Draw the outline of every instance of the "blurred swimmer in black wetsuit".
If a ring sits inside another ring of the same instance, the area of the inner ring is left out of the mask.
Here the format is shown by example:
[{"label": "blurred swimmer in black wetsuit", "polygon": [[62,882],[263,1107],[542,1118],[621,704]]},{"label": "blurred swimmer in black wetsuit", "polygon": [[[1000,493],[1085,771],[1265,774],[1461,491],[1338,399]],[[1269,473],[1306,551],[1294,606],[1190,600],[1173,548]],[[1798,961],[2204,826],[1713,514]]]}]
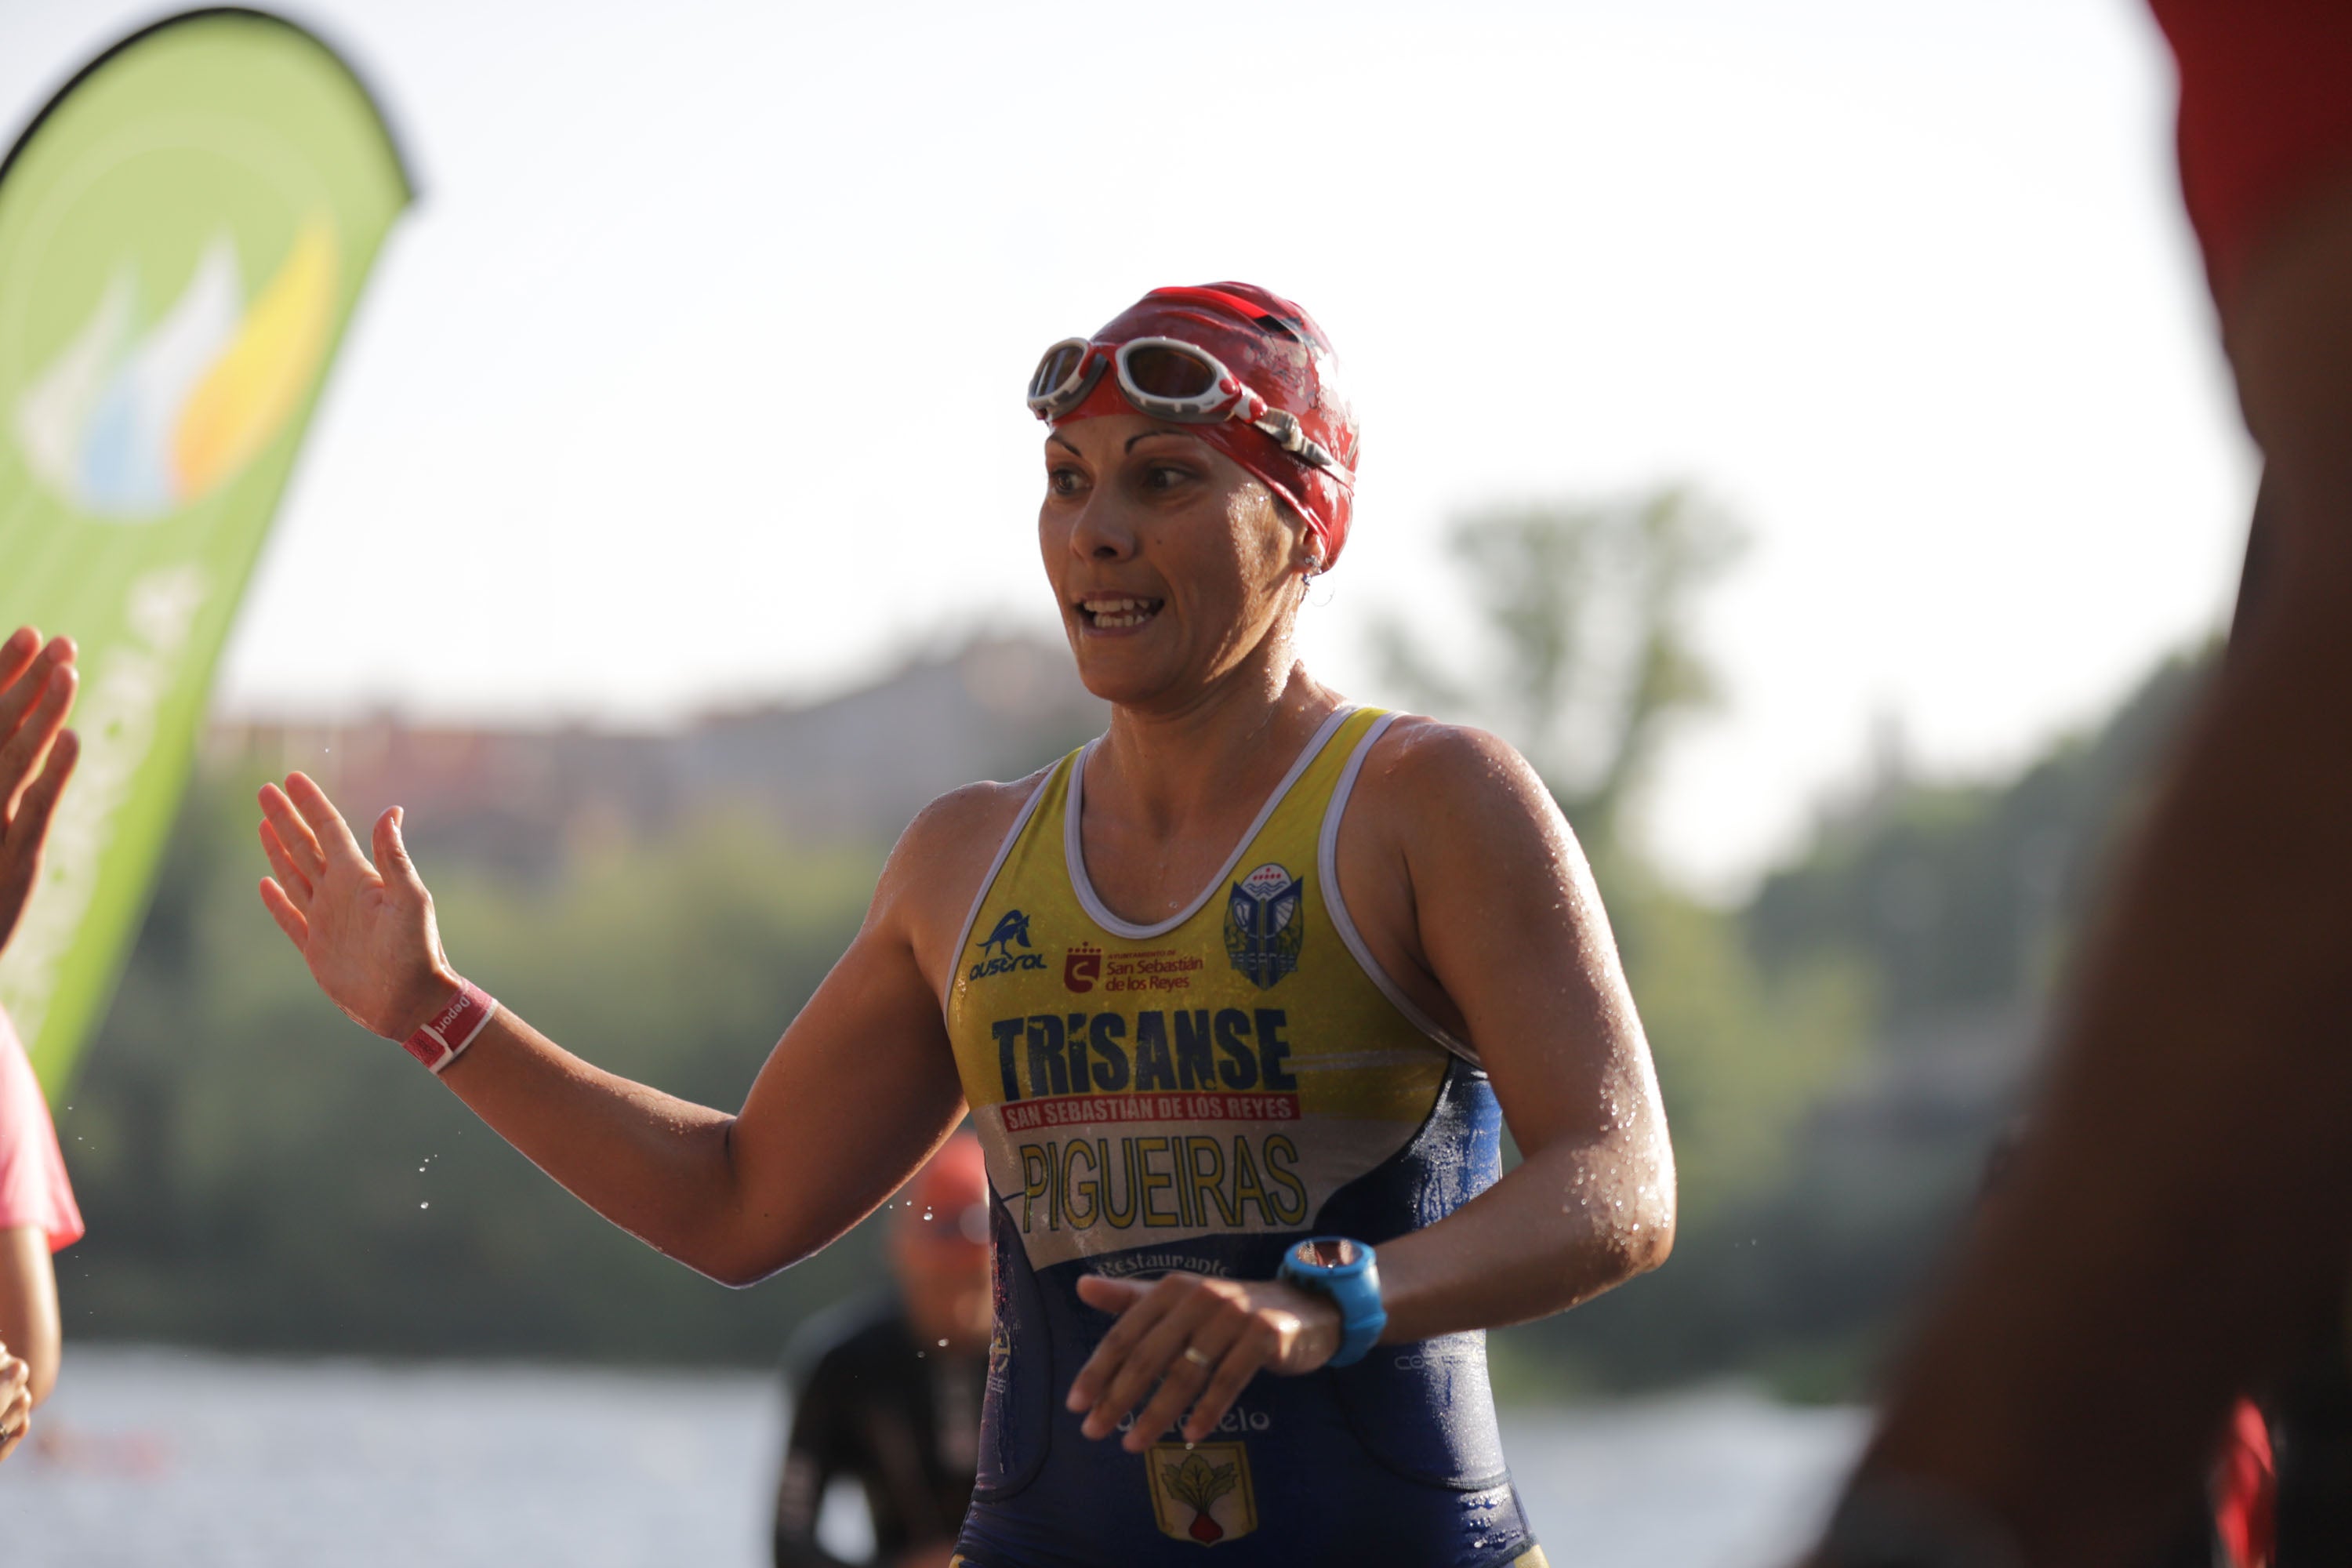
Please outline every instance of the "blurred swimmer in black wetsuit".
[{"label": "blurred swimmer in black wetsuit", "polygon": [[934,1568],[948,1563],[972,1490],[992,1320],[989,1202],[982,1150],[971,1133],[959,1133],[909,1182],[895,1211],[889,1252],[898,1289],[895,1299],[861,1299],[809,1323],[792,1351],[792,1426],[777,1495],[772,1546],[777,1568],[843,1563],[816,1540],[817,1521],[826,1489],[835,1479],[854,1479],[862,1489],[872,1521],[874,1563],[895,1568]]}]

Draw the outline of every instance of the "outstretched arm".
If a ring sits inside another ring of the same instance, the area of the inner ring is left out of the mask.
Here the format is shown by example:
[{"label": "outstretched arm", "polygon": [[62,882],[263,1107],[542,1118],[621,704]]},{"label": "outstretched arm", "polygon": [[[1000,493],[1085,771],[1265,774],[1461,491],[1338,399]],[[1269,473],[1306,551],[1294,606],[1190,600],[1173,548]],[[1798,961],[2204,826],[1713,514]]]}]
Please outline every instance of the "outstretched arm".
[{"label": "outstretched arm", "polygon": [[[603,1070],[563,1050],[504,1005],[442,1078],[491,1127],[589,1206],[664,1253],[728,1284],[749,1284],[822,1247],[879,1204],[953,1130],[963,1106],[936,997],[917,957],[932,891],[953,878],[957,811],[927,812],[895,850],[859,934],[774,1048],[737,1115],[694,1104]],[[374,823],[372,860],[319,786],[300,773],[261,791],[263,843],[277,876],[261,883],[262,899],[330,998],[364,1028],[391,1039],[403,1039],[457,995],[457,977],[441,949],[430,896],[403,845],[397,807]]]}]

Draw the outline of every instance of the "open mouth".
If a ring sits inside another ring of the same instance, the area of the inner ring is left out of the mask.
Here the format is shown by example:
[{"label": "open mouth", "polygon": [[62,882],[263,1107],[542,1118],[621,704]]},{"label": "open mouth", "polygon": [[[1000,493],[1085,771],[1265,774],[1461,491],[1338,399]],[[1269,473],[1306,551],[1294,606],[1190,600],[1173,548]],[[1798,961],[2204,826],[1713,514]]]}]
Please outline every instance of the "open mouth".
[{"label": "open mouth", "polygon": [[1092,629],[1107,631],[1130,629],[1143,626],[1160,612],[1165,603],[1164,599],[1125,596],[1096,596],[1076,601],[1076,607],[1082,620]]}]

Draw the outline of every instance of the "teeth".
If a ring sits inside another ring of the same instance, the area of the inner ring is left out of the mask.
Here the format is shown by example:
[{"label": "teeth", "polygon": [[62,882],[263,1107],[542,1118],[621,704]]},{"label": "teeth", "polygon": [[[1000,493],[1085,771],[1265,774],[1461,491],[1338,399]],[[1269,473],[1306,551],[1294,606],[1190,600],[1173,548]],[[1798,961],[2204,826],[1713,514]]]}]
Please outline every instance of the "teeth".
[{"label": "teeth", "polygon": [[1160,607],[1159,600],[1121,597],[1080,600],[1080,607],[1098,628],[1121,628],[1143,625]]}]

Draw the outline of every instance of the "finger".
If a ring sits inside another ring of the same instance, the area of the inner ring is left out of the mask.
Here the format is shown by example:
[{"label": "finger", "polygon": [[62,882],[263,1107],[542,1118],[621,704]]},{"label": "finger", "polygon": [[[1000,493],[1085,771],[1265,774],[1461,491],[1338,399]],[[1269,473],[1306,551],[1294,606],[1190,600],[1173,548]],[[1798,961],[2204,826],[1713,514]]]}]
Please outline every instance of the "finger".
[{"label": "finger", "polygon": [[314,882],[322,874],[326,858],[316,837],[283,790],[274,784],[262,786],[258,798],[267,822],[275,829],[279,841],[304,876]]},{"label": "finger", "polygon": [[420,900],[426,895],[426,890],[405,848],[401,830],[404,815],[402,808],[395,806],[386,810],[376,820],[372,835],[375,867],[387,884],[404,888]]},{"label": "finger", "polygon": [[270,821],[265,820],[258,826],[258,833],[267,857],[283,891],[296,909],[305,913],[315,894],[314,886]]},{"label": "finger", "polygon": [[[1104,1392],[1082,1426],[1088,1436],[1106,1436],[1119,1416],[1138,1408],[1154,1386],[1170,1374],[1182,1350],[1217,1303],[1188,1282],[1171,1286],[1163,1281],[1160,1291],[1170,1303],[1118,1361]],[[1139,1308],[1122,1319],[1120,1327],[1138,1317],[1147,1308]]]},{"label": "finger", "polygon": [[0,740],[13,733],[41,694],[44,685],[59,665],[71,663],[73,651],[71,643],[61,637],[37,647],[35,656],[16,670],[0,689]]},{"label": "finger", "polygon": [[23,1437],[29,1424],[33,1409],[29,1386],[25,1386],[25,1378],[19,1375],[9,1396],[0,1403],[0,1430],[10,1434],[10,1442],[0,1446],[0,1456],[4,1456],[16,1441]]},{"label": "finger", "polygon": [[1087,1410],[1097,1401],[1112,1370],[1148,1325],[1147,1318],[1165,1310],[1167,1302],[1146,1310],[1146,1316],[1130,1321],[1131,1310],[1150,1300],[1150,1286],[1090,1275],[1081,1277],[1077,1289],[1081,1299],[1096,1308],[1118,1314],[1119,1319],[1079,1371],[1066,1399],[1066,1407],[1074,1412]]},{"label": "finger", "polygon": [[264,878],[259,885],[261,900],[276,922],[299,952],[307,952],[309,927],[307,917],[275,879]]},{"label": "finger", "polygon": [[79,675],[69,665],[54,667],[40,686],[38,700],[0,747],[0,814],[12,817],[27,780],[31,780],[65,721],[79,684]]},{"label": "finger", "polygon": [[26,851],[26,859],[37,855],[43,846],[56,805],[78,763],[80,747],[79,736],[72,730],[60,731],[50,748],[48,758],[39,775],[25,789],[7,830],[12,851],[21,838]]},{"label": "finger", "polygon": [[312,831],[327,866],[347,863],[353,868],[373,872],[347,824],[322,789],[306,774],[297,771],[288,776],[287,792],[296,810]]},{"label": "finger", "polygon": [[1197,1324],[1186,1342],[1177,1347],[1156,1392],[1127,1433],[1122,1446],[1130,1452],[1139,1452],[1173,1427],[1188,1409],[1196,1405],[1223,1354],[1237,1333],[1239,1323],[1213,1320]]},{"label": "finger", "polygon": [[42,647],[42,640],[37,628],[27,626],[18,628],[0,644],[0,691],[4,691],[26,673]]},{"label": "finger", "polygon": [[[1190,1324],[1178,1332],[1178,1323],[1189,1314],[1173,1312],[1162,1329],[1169,1336],[1158,1387],[1128,1432],[1123,1445],[1129,1452],[1139,1452],[1170,1430],[1200,1396],[1223,1355],[1238,1337],[1245,1319],[1246,1309],[1221,1297],[1196,1290],[1203,1310],[1192,1315]],[[1139,1349],[1138,1360],[1157,1356],[1160,1348],[1152,1336]]]},{"label": "finger", "polygon": [[1084,1302],[1117,1316],[1148,1296],[1151,1288],[1149,1284],[1129,1280],[1120,1280],[1099,1275],[1082,1275],[1077,1283],[1077,1292]]},{"label": "finger", "polygon": [[1191,1415],[1186,1419],[1182,1435],[1186,1441],[1200,1442],[1213,1433],[1252,1378],[1271,1360],[1281,1341],[1277,1330],[1262,1317],[1253,1313],[1218,1356],[1213,1356],[1214,1371],[1193,1403]]}]

